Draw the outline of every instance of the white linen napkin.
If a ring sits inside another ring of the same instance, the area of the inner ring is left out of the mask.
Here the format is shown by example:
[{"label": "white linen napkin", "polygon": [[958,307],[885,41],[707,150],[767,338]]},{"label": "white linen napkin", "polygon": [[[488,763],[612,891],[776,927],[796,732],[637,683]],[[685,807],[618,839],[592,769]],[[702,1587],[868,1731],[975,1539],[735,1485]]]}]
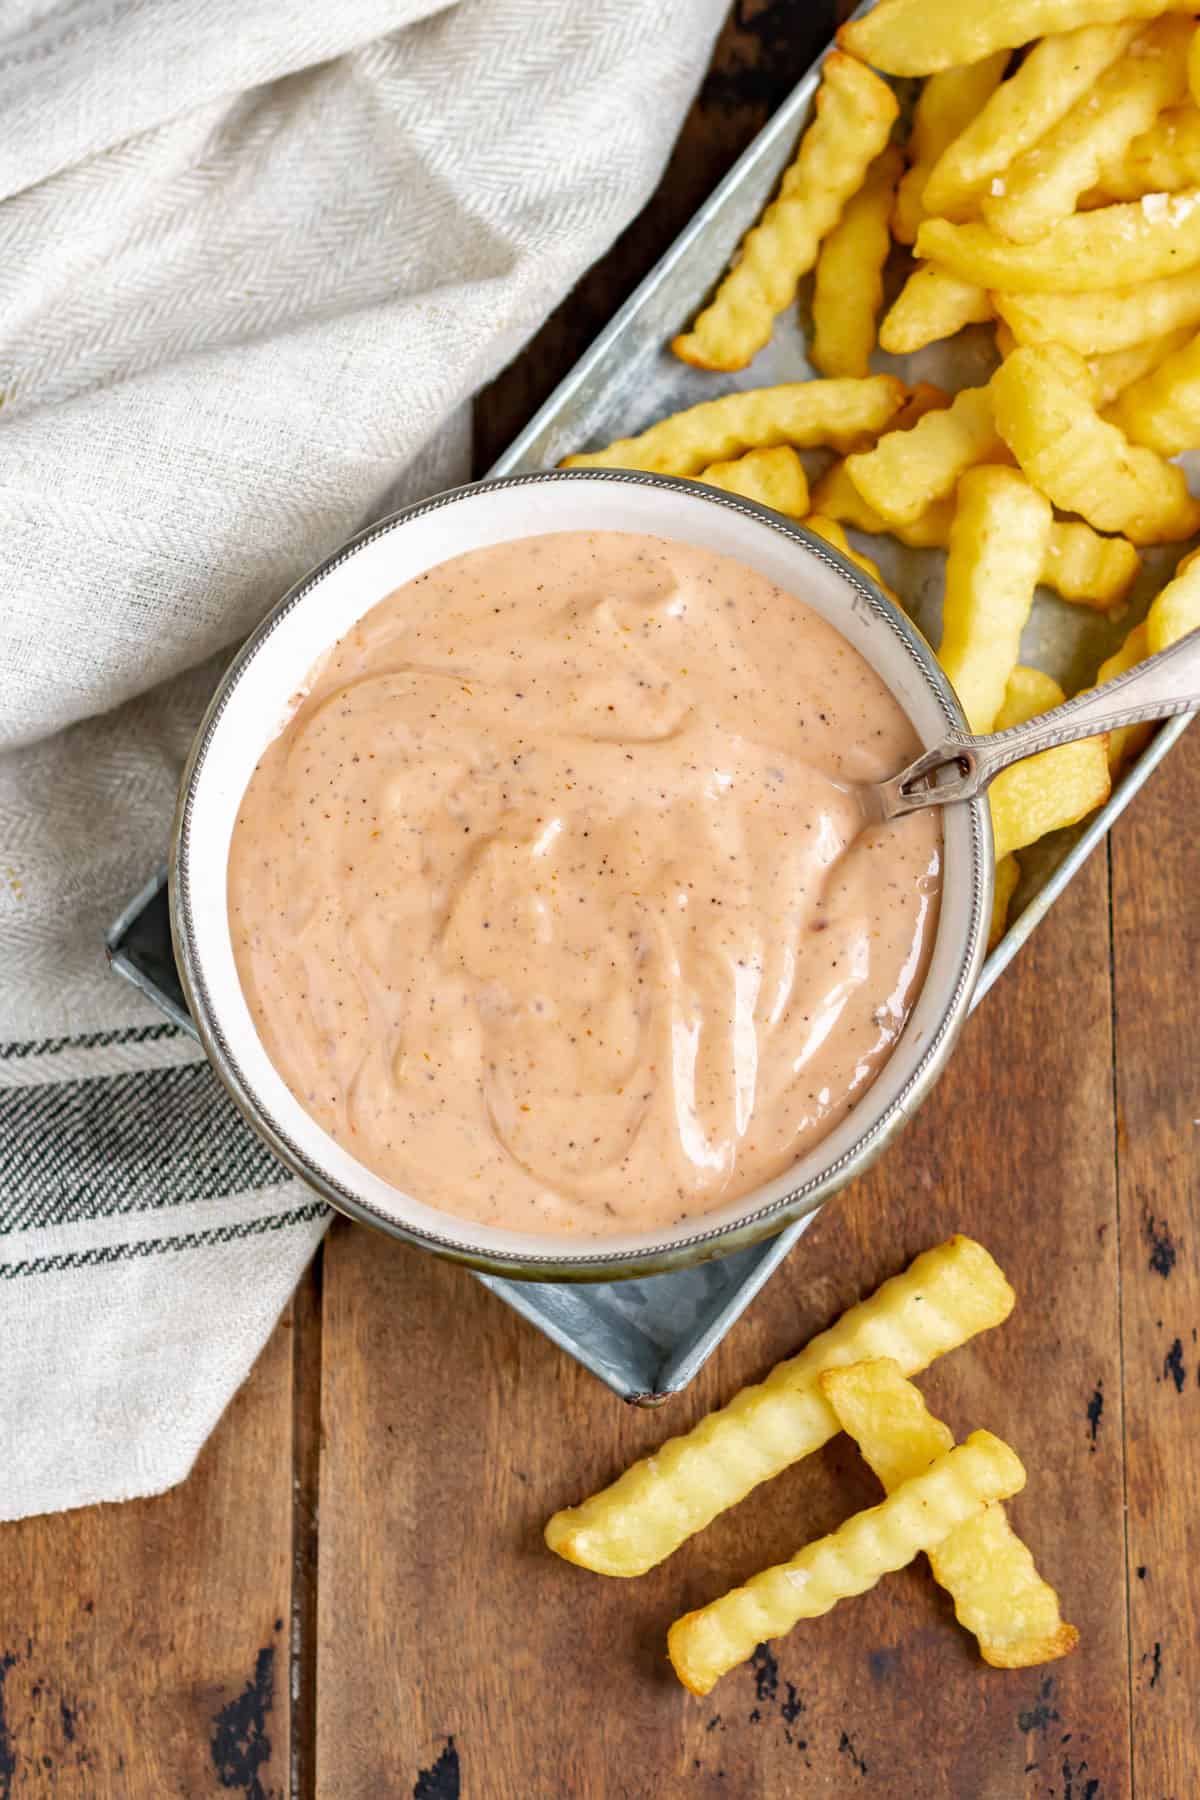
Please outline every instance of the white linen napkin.
[{"label": "white linen napkin", "polygon": [[249,0],[13,0],[0,16],[0,939],[0,1495],[0,1519],[159,1491],[181,1479],[260,1349],[328,1221],[326,1209],[278,1166],[235,1117],[193,1044],[106,973],[102,930],[163,855],[181,759],[226,650],[306,568],[371,517],[466,475],[468,397],[509,359],[650,194],[710,51],[723,0],[342,0],[332,8]]}]

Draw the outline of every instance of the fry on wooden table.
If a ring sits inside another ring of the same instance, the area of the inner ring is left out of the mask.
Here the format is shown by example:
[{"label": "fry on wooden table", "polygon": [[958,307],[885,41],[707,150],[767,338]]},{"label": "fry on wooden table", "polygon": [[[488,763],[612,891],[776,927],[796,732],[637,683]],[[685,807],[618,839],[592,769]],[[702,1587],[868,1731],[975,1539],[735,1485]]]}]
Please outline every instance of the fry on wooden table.
[{"label": "fry on wooden table", "polygon": [[[1078,1644],[1078,1630],[1062,1620],[1057,1593],[1037,1571],[1032,1554],[1011,1526],[1002,1502],[998,1500],[961,1525],[927,1554],[936,1580],[951,1595],[959,1622],[976,1637],[984,1660],[997,1668],[1037,1666],[1068,1654]],[[888,1494],[930,1467],[955,1445],[950,1428],[930,1413],[920,1392],[888,1358],[827,1372],[821,1379],[822,1388],[842,1423]]]},{"label": "fry on wooden table", "polygon": [[803,1619],[821,1616],[842,1600],[867,1591],[886,1574],[906,1566],[920,1551],[933,1549],[969,1519],[979,1516],[989,1503],[1010,1497],[1024,1486],[1026,1472],[1014,1450],[987,1431],[976,1431],[961,1445],[898,1486],[881,1504],[851,1517],[834,1532],[806,1546],[788,1562],[768,1569],[715,1601],[678,1619],[668,1633],[668,1652],[678,1677],[690,1691],[703,1696],[728,1671],[749,1658],[760,1642],[786,1633]]},{"label": "fry on wooden table", "polygon": [[1015,1299],[1011,1287],[989,1253],[974,1240],[958,1235],[918,1256],[908,1268],[852,1307],[796,1356],[776,1366],[761,1384],[743,1389],[725,1406],[635,1464],[606,1489],[550,1518],[544,1535],[550,1548],[570,1561],[601,1573],[629,1577],[646,1572],[758,1485],[821,1447],[839,1428],[816,1380],[826,1367],[887,1353],[910,1375],[1008,1316]]},{"label": "fry on wooden table", "polygon": [[731,370],[744,367],[770,339],[775,317],[793,303],[800,279],[815,264],[820,243],[837,222],[847,201],[859,189],[869,167],[886,145],[899,107],[894,93],[879,77],[852,57],[835,51],[826,58],[815,104],[815,119],[803,136],[796,157],[784,175],[778,195],[743,240],[730,271],[722,281],[711,304],[700,313],[690,330],[675,338],[671,347],[681,359],[700,368]]}]

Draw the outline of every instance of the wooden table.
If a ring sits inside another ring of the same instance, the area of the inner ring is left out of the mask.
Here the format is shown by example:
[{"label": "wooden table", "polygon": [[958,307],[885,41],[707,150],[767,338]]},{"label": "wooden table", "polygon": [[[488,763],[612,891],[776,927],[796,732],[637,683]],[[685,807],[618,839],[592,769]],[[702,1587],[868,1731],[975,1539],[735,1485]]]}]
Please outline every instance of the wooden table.
[{"label": "wooden table", "polygon": [[[879,1168],[828,1209],[693,1386],[664,1413],[630,1411],[465,1274],[357,1228],[339,1225],[186,1484],[161,1499],[0,1527],[0,1800],[322,1796],[320,1800],[649,1800],[680,1795],[746,1800],[865,1795],[967,1800],[1193,1800],[1200,1791],[1200,1185],[1200,1020],[1195,997],[1200,955],[1200,737],[1172,757],[981,1008],[936,1095]],[[669,1620],[879,1497],[845,1439],[771,1483],[640,1582],[609,1582],[558,1563],[540,1544],[544,1517],[760,1374],[915,1253],[957,1229],[983,1239],[1012,1277],[1020,1302],[1008,1325],[932,1370],[926,1391],[957,1429],[991,1426],[1025,1453],[1031,1481],[1012,1511],[1083,1635],[1077,1654],[1042,1671],[1001,1673],[984,1668],[924,1569],[914,1568],[794,1634],[699,1702],[681,1691],[663,1661]],[[817,4],[743,0],[656,200],[479,407],[479,465],[486,465],[661,249],[807,63],[829,17]]]}]

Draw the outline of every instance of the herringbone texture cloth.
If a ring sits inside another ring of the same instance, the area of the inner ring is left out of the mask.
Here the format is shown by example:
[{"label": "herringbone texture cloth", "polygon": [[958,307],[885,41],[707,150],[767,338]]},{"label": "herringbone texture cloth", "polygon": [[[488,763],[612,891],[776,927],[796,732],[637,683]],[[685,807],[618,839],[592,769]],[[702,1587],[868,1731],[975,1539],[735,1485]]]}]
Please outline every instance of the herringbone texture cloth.
[{"label": "herringbone texture cloth", "polygon": [[326,1212],[239,1127],[191,1043],[106,974],[102,930],[163,854],[181,758],[225,652],[302,572],[373,515],[466,473],[465,402],[518,348],[651,192],[710,50],[724,0],[343,0],[321,7],[246,0],[13,0],[0,10],[0,1328],[6,1352],[0,1395],[0,1518],[160,1490],[181,1478],[262,1344],[325,1225]]}]

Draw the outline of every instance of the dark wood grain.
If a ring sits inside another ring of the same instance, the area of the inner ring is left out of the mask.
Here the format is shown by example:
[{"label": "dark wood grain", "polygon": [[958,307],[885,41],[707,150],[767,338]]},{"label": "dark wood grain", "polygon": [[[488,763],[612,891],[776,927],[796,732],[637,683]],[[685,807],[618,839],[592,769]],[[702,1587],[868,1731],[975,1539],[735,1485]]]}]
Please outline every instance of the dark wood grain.
[{"label": "dark wood grain", "polygon": [[[459,1271],[432,1267],[416,1254],[339,1229],[327,1253],[321,1543],[319,1792],[335,1796],[418,1792],[419,1772],[452,1755],[466,1796],[820,1795],[929,1793],[980,1800],[1051,1794],[1122,1796],[1130,1791],[1120,1421],[1092,1433],[1088,1405],[1096,1387],[1120,1391],[1105,862],[1097,858],[972,1024],[953,1068],[913,1128],[876,1172],[826,1212],[689,1392],[656,1415],[628,1411]],[[873,1481],[845,1441],[765,1487],[640,1581],[607,1581],[554,1561],[540,1542],[543,1519],[767,1368],[916,1252],[957,1228],[979,1234],[1010,1271],[1021,1301],[1009,1324],[931,1371],[926,1391],[959,1432],[987,1424],[1027,1455],[1031,1484],[1012,1510],[1084,1634],[1084,1652],[1049,1669],[1004,1674],[984,1667],[922,1567],[798,1632],[699,1702],[679,1689],[664,1660],[670,1619],[876,1500]]]},{"label": "dark wood grain", "polygon": [[1139,1795],[1181,1800],[1200,1791],[1200,1348],[1200,1018],[1197,1007],[1200,943],[1195,822],[1200,815],[1200,744],[1193,729],[1120,825],[1112,841],[1117,1100],[1119,1110],[1124,1412],[1127,1458],[1129,1593],[1134,1773]]},{"label": "dark wood grain", "polygon": [[292,1515],[289,1666],[290,1781],[288,1791],[296,1800],[316,1793],[317,1635],[319,1564],[319,1486],[320,1482],[323,1284],[324,1248],[322,1244],[300,1284],[291,1308],[293,1329],[292,1402]]},{"label": "dark wood grain", "polygon": [[[467,1276],[359,1229],[342,1226],[186,1485],[161,1499],[0,1527],[0,1800],[152,1800],[240,1793],[252,1800],[649,1800],[876,1795],[891,1800],[1189,1800],[1200,1791],[1200,1526],[1199,1032],[1193,999],[1200,960],[1199,737],[1175,754],[1114,837],[1111,865],[1096,856],[982,1007],[935,1096],[883,1164],[826,1211],[689,1391],[656,1415],[629,1410]],[[878,1498],[874,1483],[845,1440],[769,1484],[640,1582],[610,1582],[559,1563],[541,1545],[543,1519],[766,1369],[921,1248],[959,1228],[980,1236],[1010,1273],[1020,1300],[1011,1321],[923,1377],[930,1400],[960,1434],[982,1424],[1012,1439],[1031,1476],[1012,1513],[1084,1636],[1077,1655],[1039,1672],[986,1670],[923,1568],[914,1567],[786,1639],[700,1702],[681,1692],[664,1661],[670,1619]],[[659,194],[478,405],[477,462],[485,468],[619,304],[785,93],[828,32],[833,6],[802,0],[739,0]]]},{"label": "dark wood grain", "polygon": [[292,1499],[291,1451],[292,1331],[289,1311],[184,1484],[163,1497],[8,1524],[0,1528],[0,1800],[193,1800],[224,1792],[259,1800],[287,1793],[289,1758],[288,1664]]}]

